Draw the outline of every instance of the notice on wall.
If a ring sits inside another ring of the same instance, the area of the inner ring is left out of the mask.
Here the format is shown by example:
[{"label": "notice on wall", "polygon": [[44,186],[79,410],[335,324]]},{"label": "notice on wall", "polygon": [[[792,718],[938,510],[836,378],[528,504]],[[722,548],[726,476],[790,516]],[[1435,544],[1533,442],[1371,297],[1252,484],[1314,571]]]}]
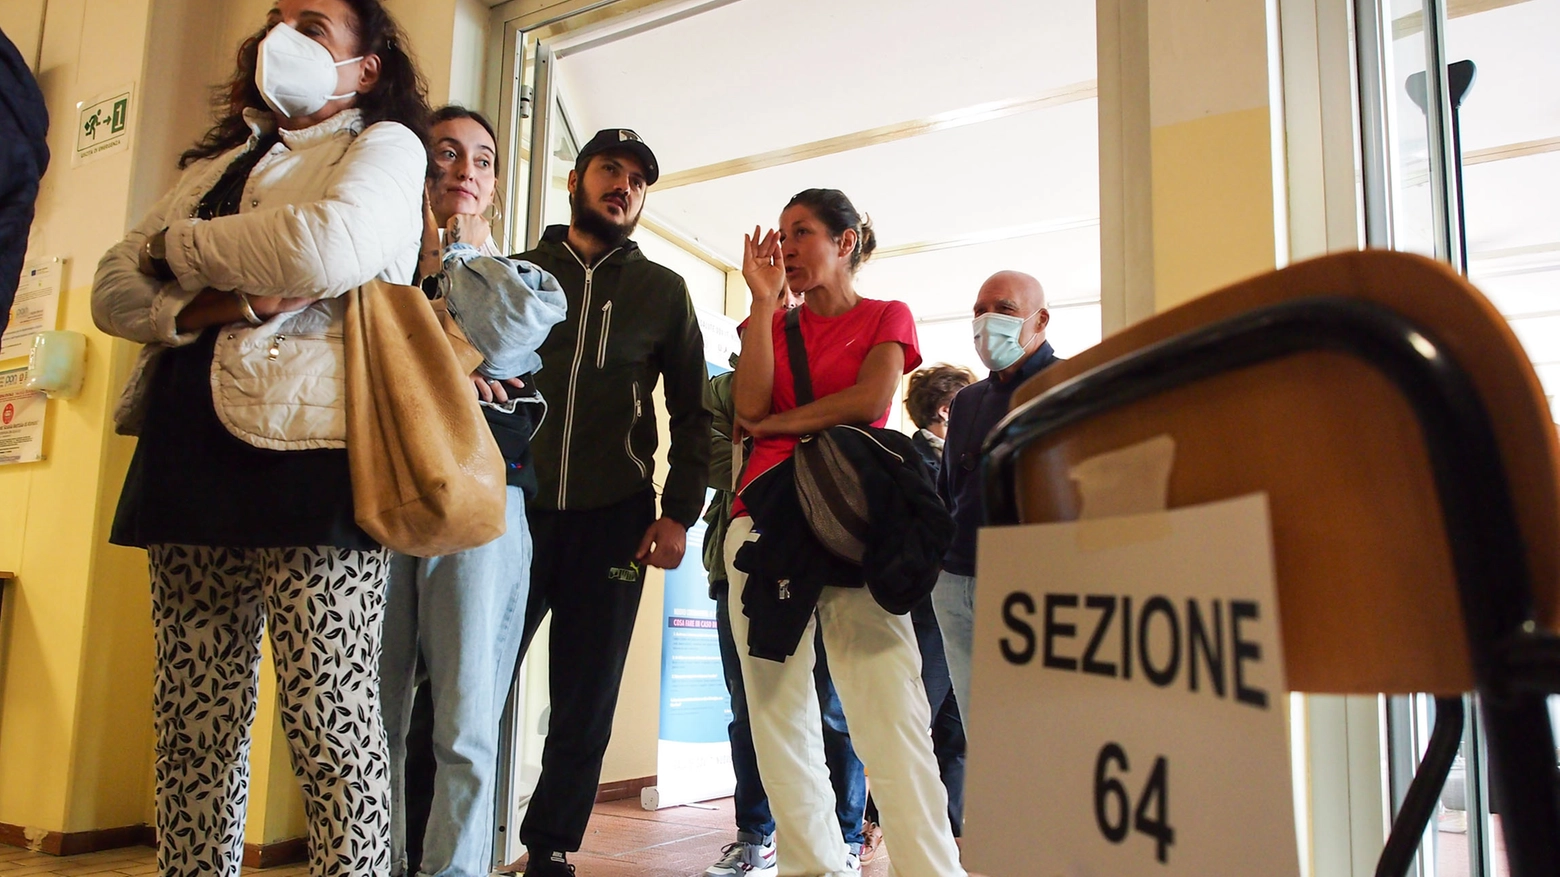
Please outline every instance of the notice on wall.
[{"label": "notice on wall", "polygon": [[695,308],[695,314],[705,344],[705,357],[712,376],[720,371],[730,370],[729,362],[732,355],[740,351],[740,337],[737,332],[737,321],[723,315],[713,313]]},{"label": "notice on wall", "polygon": [[24,390],[27,372],[26,367],[0,372],[0,464],[35,462],[43,459],[43,436],[47,402],[45,393]]},{"label": "notice on wall", "polygon": [[1165,512],[1058,524],[987,528],[980,533],[964,859],[969,869],[994,877],[1013,875],[1297,875],[1299,871],[1290,761],[1284,713],[1285,679],[1266,496],[1254,496]]},{"label": "notice on wall", "polygon": [[4,334],[0,339],[0,360],[29,355],[35,335],[41,332],[57,330],[60,297],[63,284],[64,260],[58,258],[35,259],[24,263],[18,287]]},{"label": "notice on wall", "polygon": [[127,149],[131,127],[132,86],[126,85],[77,103],[77,125],[72,164],[76,166]]},{"label": "notice on wall", "polygon": [[701,520],[688,530],[683,560],[677,568],[666,571],[663,608],[661,693],[657,755],[657,785],[641,791],[641,805],[649,811],[732,795],[735,783],[727,728],[732,715],[720,658],[715,601],[708,596],[708,579],[701,559],[707,524]]}]

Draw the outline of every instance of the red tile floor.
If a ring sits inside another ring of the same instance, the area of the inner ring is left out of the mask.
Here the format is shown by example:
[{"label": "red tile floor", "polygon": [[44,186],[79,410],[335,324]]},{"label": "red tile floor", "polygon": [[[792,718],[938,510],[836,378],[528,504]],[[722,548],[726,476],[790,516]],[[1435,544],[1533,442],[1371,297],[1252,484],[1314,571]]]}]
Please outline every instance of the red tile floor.
[{"label": "red tile floor", "polygon": [[[695,877],[718,857],[723,846],[735,838],[731,799],[723,799],[704,807],[678,807],[655,812],[643,811],[637,801],[628,800],[597,805],[580,853],[570,857],[581,877]],[[149,877],[156,873],[154,851],[144,846],[69,857],[56,857],[0,845],[0,877]],[[295,865],[256,871],[245,869],[245,874],[267,877],[307,877],[307,866]],[[888,877],[887,849],[863,870],[866,877]]]}]

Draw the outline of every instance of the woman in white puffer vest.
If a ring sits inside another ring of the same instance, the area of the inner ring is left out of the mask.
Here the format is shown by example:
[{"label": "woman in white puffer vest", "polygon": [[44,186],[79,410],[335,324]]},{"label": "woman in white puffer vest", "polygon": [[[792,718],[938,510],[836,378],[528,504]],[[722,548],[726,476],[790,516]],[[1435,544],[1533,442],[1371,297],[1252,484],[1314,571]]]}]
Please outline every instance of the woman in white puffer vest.
[{"label": "woman in white puffer vest", "polygon": [[376,277],[403,284],[412,281],[419,249],[428,108],[423,85],[397,25],[378,0],[278,0],[261,32],[242,43],[223,119],[183,157],[180,181],[99,265],[92,296],[94,319],[103,331],[146,345],[115,417],[120,431],[140,436],[115,519],[111,541],[149,550],[156,640],[156,804],[159,871],[239,876],[261,635],[269,627],[285,732],[304,791],[313,875],[389,874],[387,754],[376,685],[388,554],[355,524],[346,452],[342,294]]}]

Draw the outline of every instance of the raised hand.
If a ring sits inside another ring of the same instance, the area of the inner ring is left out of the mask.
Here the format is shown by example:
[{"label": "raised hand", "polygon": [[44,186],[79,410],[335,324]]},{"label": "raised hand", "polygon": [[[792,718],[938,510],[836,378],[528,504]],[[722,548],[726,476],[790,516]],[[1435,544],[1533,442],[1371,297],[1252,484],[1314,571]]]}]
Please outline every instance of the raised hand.
[{"label": "raised hand", "polygon": [[785,285],[785,276],[783,259],[778,232],[772,228],[760,238],[760,229],[756,225],[752,235],[744,235],[744,250],[742,271],[755,303],[762,302],[772,306],[777,302]]}]

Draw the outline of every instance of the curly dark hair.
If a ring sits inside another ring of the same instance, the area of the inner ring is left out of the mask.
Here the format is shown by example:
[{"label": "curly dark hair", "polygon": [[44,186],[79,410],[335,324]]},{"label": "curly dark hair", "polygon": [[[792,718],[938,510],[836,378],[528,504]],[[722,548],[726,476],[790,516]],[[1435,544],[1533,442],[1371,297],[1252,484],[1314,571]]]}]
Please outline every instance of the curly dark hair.
[{"label": "curly dark hair", "polygon": [[976,376],[964,367],[941,363],[918,370],[910,375],[905,403],[907,411],[918,429],[925,429],[940,420],[938,412],[945,406],[950,404],[953,398],[960,390],[976,381]]},{"label": "curly dark hair", "polygon": [[[408,42],[403,30],[379,0],[344,0],[354,11],[359,54],[379,56],[381,73],[374,89],[358,96],[356,107],[362,111],[364,127],[383,121],[394,121],[406,126],[427,144],[430,114],[426,82],[407,48]],[[269,24],[241,42],[236,57],[236,73],[225,83],[213,88],[212,103],[217,122],[196,144],[182,154],[179,163],[181,170],[197,160],[214,157],[247,141],[251,133],[242,113],[249,108],[269,110],[255,80],[259,45],[269,31]]]}]

